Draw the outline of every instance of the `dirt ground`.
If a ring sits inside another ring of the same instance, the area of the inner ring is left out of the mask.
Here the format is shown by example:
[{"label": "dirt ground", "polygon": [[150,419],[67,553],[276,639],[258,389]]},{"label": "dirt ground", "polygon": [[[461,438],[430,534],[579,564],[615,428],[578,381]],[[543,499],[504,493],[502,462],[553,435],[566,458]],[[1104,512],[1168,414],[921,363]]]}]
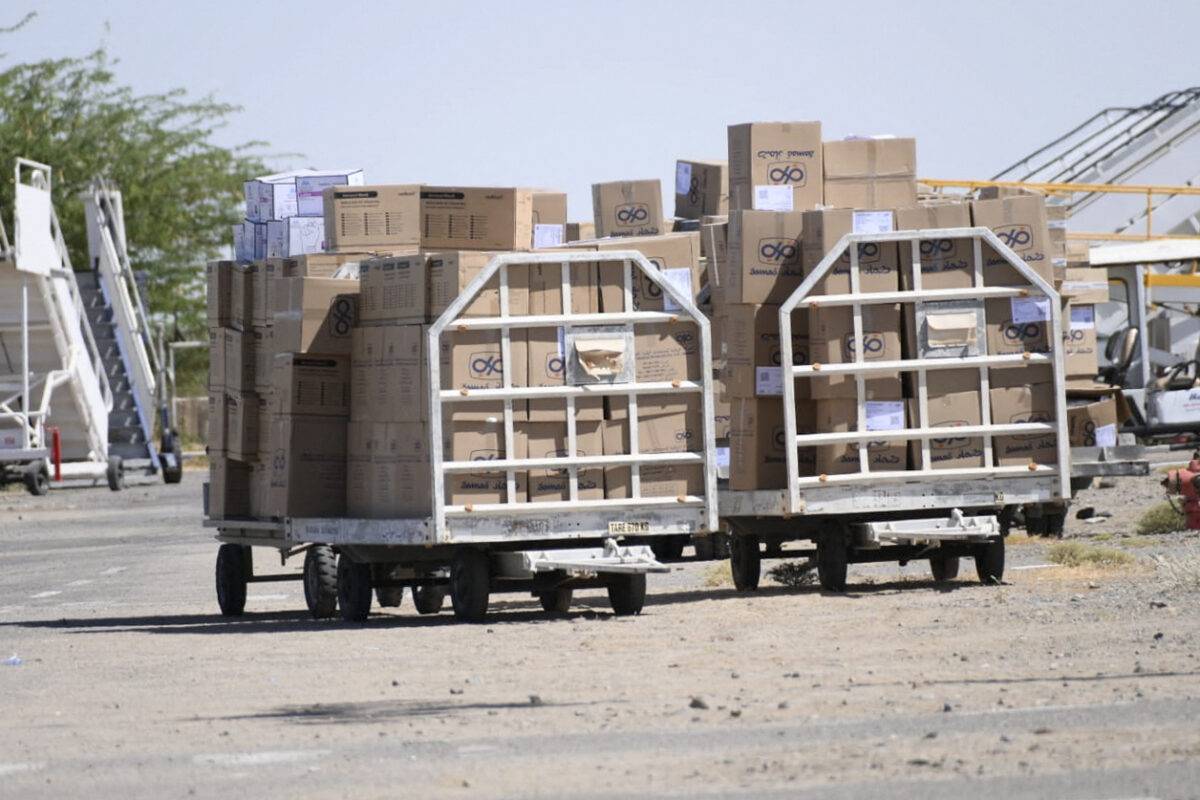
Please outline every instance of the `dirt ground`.
[{"label": "dirt ground", "polygon": [[416,790],[423,797],[942,797],[1200,797],[1200,547],[1194,534],[1136,536],[1132,529],[1141,511],[1162,498],[1156,479],[1124,479],[1083,493],[1076,506],[1113,514],[1097,523],[1070,519],[1067,538],[1129,553],[1129,564],[1068,568],[1051,563],[1051,543],[1013,536],[1004,586],[982,587],[969,563],[948,586],[929,582],[927,564],[851,566],[850,591],[840,596],[767,582],[753,595],[729,587],[727,562],[690,562],[651,580],[651,595],[640,617],[614,619],[601,592],[582,593],[569,614],[550,618],[528,596],[499,596],[488,624],[457,625],[449,611],[418,618],[409,599],[360,626],[307,619],[299,583],[253,584],[245,618],[230,621],[217,615],[211,577],[216,545],[199,523],[201,473],[189,471],[182,486],[166,487],[148,479],[117,495],[102,489],[64,489],[39,500],[14,491],[0,494],[0,661],[0,797],[344,796],[392,797]]}]

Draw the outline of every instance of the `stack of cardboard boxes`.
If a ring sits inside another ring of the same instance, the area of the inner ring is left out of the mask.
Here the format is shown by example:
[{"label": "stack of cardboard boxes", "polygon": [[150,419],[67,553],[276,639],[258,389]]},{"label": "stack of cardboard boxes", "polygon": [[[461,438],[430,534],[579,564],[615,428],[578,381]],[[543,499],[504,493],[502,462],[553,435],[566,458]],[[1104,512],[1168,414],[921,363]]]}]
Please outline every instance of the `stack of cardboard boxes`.
[{"label": "stack of cardboard boxes", "polygon": [[363,178],[362,170],[315,170],[305,169],[262,176],[244,183],[246,220],[233,226],[234,258],[240,261],[250,261],[273,257],[286,257],[317,253],[336,248],[326,246],[324,195],[326,188],[340,186],[361,186]]}]

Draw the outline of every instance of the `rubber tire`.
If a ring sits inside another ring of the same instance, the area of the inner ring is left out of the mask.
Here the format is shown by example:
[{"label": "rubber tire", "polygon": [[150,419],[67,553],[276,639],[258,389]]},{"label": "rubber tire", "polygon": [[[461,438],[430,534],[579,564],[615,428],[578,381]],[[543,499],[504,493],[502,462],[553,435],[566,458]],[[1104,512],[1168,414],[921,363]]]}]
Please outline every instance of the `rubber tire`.
[{"label": "rubber tire", "polygon": [[848,549],[845,535],[841,533],[824,536],[817,544],[817,568],[819,584],[825,591],[841,593],[845,592],[847,587],[848,555]]},{"label": "rubber tire", "polygon": [[692,541],[695,554],[697,560],[708,561],[715,559],[715,549],[716,551],[714,536],[708,535],[694,537]]},{"label": "rubber tire", "polygon": [[162,471],[162,475],[164,483],[169,485],[178,484],[182,481],[183,473],[182,447],[179,438],[175,435],[171,435],[168,447],[164,447],[164,450],[170,452],[174,458],[176,466],[173,468],[163,467]]},{"label": "rubber tire", "polygon": [[26,466],[24,473],[24,481],[27,491],[33,496],[45,496],[50,488],[50,477],[48,467],[42,462],[35,462]]},{"label": "rubber tire", "polygon": [[401,606],[404,595],[404,586],[376,586],[374,590],[376,600],[380,607],[396,608]]},{"label": "rubber tire", "polygon": [[620,616],[630,616],[640,614],[644,606],[647,585],[645,573],[612,576],[607,585],[607,589],[610,605],[615,615]]},{"label": "rubber tire", "polygon": [[752,591],[758,588],[761,575],[761,553],[759,547],[758,537],[751,534],[739,534],[733,533],[729,538],[730,567],[735,588],[739,591]]},{"label": "rubber tire", "polygon": [[544,611],[549,614],[565,614],[569,612],[573,596],[573,589],[569,587],[558,587],[554,589],[538,593],[538,599]]},{"label": "rubber tire", "polygon": [[687,536],[670,535],[672,536],[659,537],[652,540],[651,548],[658,560],[662,561],[682,559],[684,548],[688,540]]},{"label": "rubber tire", "polygon": [[929,560],[930,568],[932,576],[935,582],[941,583],[951,581],[957,578],[959,574],[960,564],[960,560],[959,556],[953,555],[939,555],[931,556]]},{"label": "rubber tire", "polygon": [[450,592],[453,610],[457,619],[463,622],[476,623],[483,622],[487,614],[490,590],[490,571],[488,557],[483,551],[472,548],[461,548],[455,553],[450,572]]},{"label": "rubber tire", "polygon": [[424,615],[436,614],[440,612],[443,606],[446,593],[446,587],[439,585],[433,586],[417,586],[412,589],[414,605],[418,613]]},{"label": "rubber tire", "polygon": [[117,492],[124,488],[124,470],[122,458],[118,456],[111,456],[108,460],[106,471],[107,484],[111,491]]},{"label": "rubber tire", "polygon": [[356,563],[344,554],[338,557],[337,578],[338,605],[341,619],[346,622],[362,623],[366,621],[369,615],[372,603],[372,586],[370,565],[365,563]]},{"label": "rubber tire", "polygon": [[308,610],[315,619],[328,619],[336,616],[338,605],[337,555],[329,545],[313,545],[306,551],[303,569],[303,582],[305,598]]},{"label": "rubber tire", "polygon": [[978,577],[981,583],[985,585],[998,585],[1002,583],[1005,564],[1005,545],[1003,537],[996,537],[986,543],[975,546],[974,558]]},{"label": "rubber tire", "polygon": [[215,570],[215,584],[217,599],[221,614],[228,617],[242,616],[245,608],[248,580],[252,573],[252,558],[249,547],[230,543],[221,544],[218,551]]}]

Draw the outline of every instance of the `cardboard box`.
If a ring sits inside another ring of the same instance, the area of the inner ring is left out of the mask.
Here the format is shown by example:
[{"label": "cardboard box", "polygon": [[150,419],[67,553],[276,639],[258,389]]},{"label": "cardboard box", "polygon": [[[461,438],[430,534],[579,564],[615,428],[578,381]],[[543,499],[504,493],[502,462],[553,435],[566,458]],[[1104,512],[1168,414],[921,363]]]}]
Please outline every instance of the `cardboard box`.
[{"label": "cardboard box", "polygon": [[1037,297],[1022,298],[991,298],[985,301],[986,322],[989,354],[996,355],[1019,354],[1025,352],[1044,353],[1049,351],[1051,319],[1049,298]]},{"label": "cardboard box", "polygon": [[[990,388],[992,422],[996,424],[1010,424],[1034,422],[1052,422],[1055,417],[1055,403],[1053,385],[1049,383]],[[1058,463],[1055,437],[1052,432],[1036,433],[995,437],[993,441],[994,462],[999,466],[1025,465],[1031,463],[1047,465]]]},{"label": "cardboard box", "polygon": [[[845,208],[810,210],[803,215],[802,255],[805,277],[813,273],[818,265],[845,235],[853,233],[884,232],[895,229],[894,213],[889,210],[857,210]],[[859,278],[859,292],[896,292],[899,288],[900,262],[896,243],[868,243],[858,244]],[[852,264],[849,247],[814,288],[812,294],[851,294],[850,268]]]},{"label": "cardboard box", "polygon": [[[699,399],[693,396],[679,410],[667,413],[646,413],[639,402],[638,433],[640,454],[695,452],[703,452],[703,425]],[[643,466],[639,469],[641,497],[673,497],[702,494],[704,485],[701,465],[663,465]],[[604,455],[629,455],[629,421],[626,413],[621,419],[607,420],[602,424]],[[630,498],[630,469],[626,467],[610,467],[605,469],[605,497],[610,498]]]},{"label": "cardboard box", "polygon": [[732,398],[725,389],[724,382],[721,378],[714,376],[714,439],[728,442],[731,427]]},{"label": "cardboard box", "polygon": [[207,323],[210,328],[230,326],[232,318],[233,271],[236,262],[228,261],[209,261],[206,265],[207,307]]},{"label": "cardboard box", "polygon": [[274,418],[272,436],[273,452],[267,462],[271,467],[269,514],[273,517],[337,517],[345,515],[346,493],[346,439],[347,421],[345,417],[295,415],[285,414]]},{"label": "cardboard box", "polygon": [[566,235],[565,242],[595,239],[595,227],[594,222],[568,222],[566,225]]},{"label": "cardboard box", "polygon": [[668,232],[663,219],[661,182],[656,179],[600,183],[591,185],[596,237],[648,236]]},{"label": "cardboard box", "polygon": [[374,421],[376,417],[374,388],[383,346],[383,328],[379,326],[362,326],[354,328],[352,336],[351,371],[351,405],[350,416],[353,421],[360,422]]},{"label": "cardboard box", "polygon": [[[489,462],[506,457],[507,453],[502,421],[478,422],[455,420],[444,428],[443,456],[448,460]],[[507,502],[507,480],[505,471],[482,471],[476,472],[458,472],[445,474],[445,501],[447,505],[471,505]],[[518,470],[515,474],[515,502],[525,502],[527,498],[528,474]],[[523,458],[527,453],[520,427],[514,433],[512,458]]]},{"label": "cardboard box", "polygon": [[531,244],[534,249],[559,246],[567,242],[567,194],[562,192],[535,190],[532,199],[533,231]]},{"label": "cardboard box", "polygon": [[[980,382],[978,369],[931,371],[927,373],[928,426],[934,428],[972,426],[981,424]],[[949,430],[945,437],[930,440],[931,469],[975,468],[983,466],[983,439],[956,436]],[[909,374],[910,398],[907,402],[910,426],[915,427],[921,426],[914,374]],[[922,447],[920,440],[911,440],[909,444],[910,456],[913,469],[923,469]]]},{"label": "cardboard box", "polygon": [[324,193],[327,188],[341,186],[362,186],[364,182],[363,170],[347,169],[335,169],[333,170],[313,170],[298,174],[295,178],[297,208],[296,215],[300,217],[310,217],[321,218],[323,225],[324,207]]},{"label": "cardboard box", "polygon": [[675,176],[675,217],[687,219],[699,219],[706,215],[727,214],[729,206],[727,162],[721,161],[677,160]]},{"label": "cardboard box", "polygon": [[323,252],[326,248],[325,220],[321,217],[290,217],[283,220],[272,220],[266,224],[266,257],[288,257]]},{"label": "cardboard box", "polygon": [[[254,274],[252,294],[254,307],[253,320],[254,325],[272,325],[276,305],[277,278],[321,277],[327,278],[332,276],[343,264],[364,258],[363,254],[312,254],[306,256],[266,259]],[[343,291],[351,291],[348,283]]]},{"label": "cardboard box", "polygon": [[824,204],[830,206],[856,208],[895,208],[914,205],[917,199],[916,184],[916,151],[915,138],[869,138],[825,142],[823,146]]},{"label": "cardboard box", "polygon": [[[624,250],[633,250],[639,252],[662,273],[665,279],[694,299],[701,289],[701,277],[699,235],[695,231],[651,236],[633,236],[576,243],[570,249],[594,250],[600,253]],[[634,266],[632,270],[632,292],[635,310],[655,310],[678,311],[681,307],[641,270]],[[600,288],[600,309],[607,311],[624,311],[624,262],[602,262],[598,265]],[[553,276],[554,272],[551,267],[548,275]]]},{"label": "cardboard box", "polygon": [[[860,472],[858,443],[822,445],[815,448],[815,475],[851,474]],[[819,400],[814,403],[816,432],[829,433],[857,430],[857,404],[839,400]],[[905,401],[897,393],[889,397],[878,397],[866,401],[867,430],[898,430],[906,427]],[[907,464],[907,442],[903,440],[881,441],[867,442],[868,464],[871,471],[904,471]]]},{"label": "cardboard box", "polygon": [[428,319],[429,281],[429,267],[430,257],[426,254],[373,258],[360,263],[360,309],[363,322],[384,322],[408,324],[422,324]]},{"label": "cardboard box", "polygon": [[275,310],[273,318],[274,348],[276,352],[312,352],[349,354],[352,341],[351,335],[358,316],[357,292],[359,287],[358,281],[327,278],[280,278],[275,281]]},{"label": "cardboard box", "polygon": [[[261,463],[267,460],[273,452],[271,439],[273,422],[277,415],[275,411],[277,404],[274,397],[273,388],[258,394],[257,429],[258,433],[257,448],[257,461]],[[264,481],[269,485],[269,478]],[[259,498],[265,504],[265,499]]]},{"label": "cardboard box", "polygon": [[352,417],[346,429],[346,514],[351,518],[370,518],[372,513],[371,504],[371,430],[376,423],[356,420]]},{"label": "cardboard box", "polygon": [[223,329],[224,345],[225,373],[224,385],[227,390],[234,392],[242,392],[253,391],[255,384],[255,356],[253,348],[253,335],[232,329]]},{"label": "cardboard box", "polygon": [[375,423],[370,426],[369,499],[368,516],[376,518],[419,517],[428,515],[432,511],[431,459],[426,426],[419,423]]},{"label": "cardboard box", "polygon": [[[476,389],[503,388],[503,364],[500,333],[496,331],[445,331],[440,340],[441,359],[439,368],[443,390],[470,391]],[[454,403],[447,412],[455,420],[477,422],[503,418],[503,405],[501,401]],[[528,386],[528,360],[526,339],[518,332],[511,337],[510,344],[511,369],[510,386],[519,387]],[[526,419],[526,407],[523,402],[513,401],[514,419]]]},{"label": "cardboard box", "polygon": [[246,207],[246,219],[251,222],[261,223],[293,216],[297,213],[297,206],[295,176],[304,171],[289,171],[260,177],[244,182],[244,196]]},{"label": "cardboard box", "polygon": [[248,517],[250,510],[250,481],[251,469],[248,464],[230,459],[223,453],[210,452],[208,515],[214,519],[226,519]]},{"label": "cardboard box", "polygon": [[639,325],[635,334],[636,366],[635,373],[637,382],[650,382],[684,380],[699,380],[701,367],[700,358],[699,333],[697,327],[689,322],[681,321],[676,323],[656,323]]},{"label": "cardboard box", "polygon": [[[740,398],[763,397],[781,397],[783,393],[783,377],[780,343],[779,310],[777,306],[734,305],[724,309],[721,327],[725,344],[725,365],[723,373],[730,396]],[[807,314],[801,312],[794,314],[791,340],[793,365],[805,365],[810,363]],[[810,383],[807,379],[796,380],[797,398],[809,398]]]},{"label": "cardboard box", "polygon": [[[427,267],[428,285],[426,321],[433,322],[437,320],[489,263],[496,253],[453,250],[430,254]],[[509,316],[521,316],[529,313],[529,291],[531,266],[526,265],[509,265],[508,270]],[[497,273],[460,315],[470,317],[500,317],[499,273]]]},{"label": "cardboard box", "polygon": [[1083,305],[1092,304],[1099,304],[1109,302],[1109,289],[1107,279],[1107,274],[1104,270],[1074,267],[1066,269],[1064,279],[1058,289],[1061,296],[1075,304]]},{"label": "cardboard box", "polygon": [[1099,373],[1097,336],[1095,318],[1095,307],[1091,305],[1077,305],[1072,303],[1067,305],[1063,314],[1063,350],[1065,374],[1068,378],[1079,377],[1095,378]]},{"label": "cardboard box", "polygon": [[[524,268],[528,281],[528,313],[536,315],[564,314],[562,286],[562,266],[558,264],[534,264]],[[571,314],[600,313],[600,288],[599,283],[600,265],[593,262],[576,262],[568,266],[571,283],[570,308]],[[483,310],[490,310],[492,302],[496,302],[498,311],[498,299],[482,296],[475,302],[488,301]],[[521,273],[517,270],[511,270],[510,281]],[[514,298],[510,286],[510,300]]]},{"label": "cardboard box", "polygon": [[[527,331],[528,373],[529,385],[539,387],[564,385],[566,366],[562,329],[534,328]],[[550,422],[564,420],[566,412],[566,399],[528,400],[528,419],[535,422]],[[603,416],[603,397],[575,399],[575,416],[577,420],[600,420]]]},{"label": "cardboard box", "polygon": [[252,392],[234,392],[227,392],[228,428],[226,440],[226,449],[230,458],[248,462],[254,461],[258,455],[260,396]]},{"label": "cardboard box", "polygon": [[226,393],[223,389],[210,389],[208,393],[208,418],[207,449],[209,453],[222,453],[226,450],[229,428],[229,410]]},{"label": "cardboard box", "polygon": [[823,203],[823,153],[820,122],[763,123],[734,124],[728,128],[730,210],[804,211]]},{"label": "cardboard box", "polygon": [[[1053,283],[1054,276],[1050,257],[1045,202],[1044,197],[1036,195],[1022,195],[971,201],[972,225],[990,228],[1002,242],[1047,282]],[[1030,282],[1023,277],[1002,257],[985,243],[983,247],[985,286],[1027,286]]]},{"label": "cardboard box", "polygon": [[270,504],[270,483],[271,465],[264,462],[254,462],[249,465],[251,468],[249,482],[249,516],[258,519],[269,518]]},{"label": "cardboard box", "polygon": [[253,293],[254,277],[261,267],[261,262],[242,263],[233,266],[230,281],[230,293],[229,326],[237,330],[244,330],[253,324]]},{"label": "cardboard box", "polygon": [[372,395],[369,401],[372,422],[417,422],[429,419],[429,397],[426,378],[426,335],[429,327],[420,325],[388,325],[378,327],[378,360],[371,371],[374,378],[369,387]]},{"label": "cardboard box", "polygon": [[252,353],[253,365],[253,387],[256,392],[268,392],[273,387],[272,379],[273,359],[275,354],[274,345],[274,325],[267,325],[263,326],[255,325],[243,335],[245,340],[249,340]]},{"label": "cardboard box", "polygon": [[350,412],[349,357],[338,354],[308,354],[283,353],[275,355],[273,379],[276,413],[283,415],[333,416],[348,417]]},{"label": "cardboard box", "polygon": [[[557,458],[566,457],[568,453],[567,430],[565,421],[521,422],[521,429],[525,439],[528,458]],[[528,472],[528,499],[532,502],[569,500],[569,471],[565,469],[533,469]],[[598,418],[593,421],[576,420],[576,456],[594,456],[603,454],[602,421]],[[605,499],[604,470],[600,468],[578,470],[578,500]]]},{"label": "cardboard box", "polygon": [[413,184],[401,185],[367,185],[351,187],[328,187],[323,191],[322,198],[325,238],[329,250],[418,247],[420,240],[420,186]]},{"label": "cardboard box", "polygon": [[529,249],[532,238],[532,190],[516,188],[426,187],[421,188],[421,246],[426,249],[462,249],[516,251]]},{"label": "cardboard box", "polygon": [[226,384],[225,332],[230,329],[223,328],[208,328],[209,346],[209,367],[208,386],[209,390],[224,389]]},{"label": "cardboard box", "polygon": [[[813,365],[855,362],[855,343],[852,308],[848,307],[809,309],[809,352]],[[897,360],[902,358],[899,305],[877,305],[863,308],[864,362]],[[853,375],[846,374],[836,376],[811,378],[811,396],[818,399],[851,398],[856,397],[856,381]],[[899,383],[898,373],[866,377],[865,384],[869,393],[878,394],[883,400]]]},{"label": "cardboard box", "polygon": [[723,301],[729,304],[782,304],[802,283],[804,271],[801,256],[801,243],[804,227],[804,214],[796,212],[751,211],[731,211],[728,224],[727,239],[729,265],[726,284],[721,289]]},{"label": "cardboard box", "polygon": [[[731,402],[731,416],[729,436],[730,455],[729,488],[735,490],[760,490],[783,489],[787,487],[786,442],[784,431],[783,404],[779,398],[734,398]],[[809,401],[799,401],[796,407],[797,434],[815,433],[815,406]],[[799,475],[812,475],[815,467],[815,447],[797,448]]]},{"label": "cardboard box", "polygon": [[[922,289],[970,288],[974,286],[974,267],[973,244],[971,239],[920,240],[919,249],[921,272]],[[914,207],[895,209],[896,230],[915,230],[971,227],[970,206],[964,202],[937,202]],[[913,290],[912,249],[908,243],[899,243],[898,247],[901,287],[905,290]]]},{"label": "cardboard box", "polygon": [[1118,405],[1115,398],[1109,397],[1101,400],[1071,405],[1068,409],[1068,430],[1071,447],[1113,447],[1117,445],[1119,432]]}]

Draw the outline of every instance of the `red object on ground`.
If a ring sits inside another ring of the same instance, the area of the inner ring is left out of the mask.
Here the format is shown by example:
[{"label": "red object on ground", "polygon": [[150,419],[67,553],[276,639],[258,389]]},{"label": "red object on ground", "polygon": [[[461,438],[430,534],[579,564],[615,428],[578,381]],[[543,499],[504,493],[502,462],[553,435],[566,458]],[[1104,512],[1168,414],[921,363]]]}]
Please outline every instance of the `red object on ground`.
[{"label": "red object on ground", "polygon": [[62,481],[61,460],[61,438],[60,431],[56,426],[48,428],[51,438],[51,457],[54,467],[54,479],[57,483]]},{"label": "red object on ground", "polygon": [[1180,495],[1185,500],[1183,504],[1187,527],[1192,530],[1200,530],[1200,451],[1198,451],[1186,467],[1170,470],[1162,482],[1163,486],[1167,488],[1168,492]]}]

